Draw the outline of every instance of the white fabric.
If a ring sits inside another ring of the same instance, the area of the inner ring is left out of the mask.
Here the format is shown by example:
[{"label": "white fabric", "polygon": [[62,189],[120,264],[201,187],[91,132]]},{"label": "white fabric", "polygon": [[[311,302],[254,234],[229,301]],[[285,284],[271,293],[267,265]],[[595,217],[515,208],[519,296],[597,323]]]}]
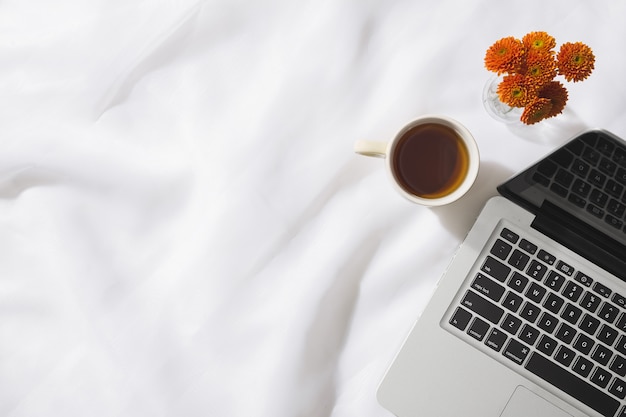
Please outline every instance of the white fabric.
[{"label": "white fabric", "polygon": [[[376,385],[482,205],[501,182],[585,127],[602,127],[626,138],[623,41],[626,37],[626,2],[613,0],[441,1],[407,0],[152,0],[7,0],[0,3],[0,413],[9,417],[56,416],[164,416],[293,417],[388,416],[375,400]],[[557,119],[521,129],[491,119],[482,106],[482,90],[490,75],[483,67],[484,51],[500,37],[522,35],[533,30],[546,30],[560,43],[582,41],[591,46],[597,56],[596,70],[585,83],[567,84],[571,98],[565,113]],[[404,201],[390,186],[381,160],[354,155],[352,145],[357,138],[388,140],[409,120],[427,113],[443,113],[465,123],[480,145],[482,165],[476,185],[464,199],[445,208],[427,209]]]}]

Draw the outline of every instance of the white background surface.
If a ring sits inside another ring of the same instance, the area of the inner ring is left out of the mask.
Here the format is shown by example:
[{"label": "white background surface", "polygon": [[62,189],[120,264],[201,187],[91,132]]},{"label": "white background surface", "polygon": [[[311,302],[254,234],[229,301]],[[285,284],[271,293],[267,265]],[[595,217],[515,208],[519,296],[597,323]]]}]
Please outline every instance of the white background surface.
[{"label": "white background surface", "polygon": [[[626,2],[617,0],[575,1],[270,0],[156,1],[126,0],[11,0],[0,2],[0,416],[60,416],[167,416],[290,417],[389,416],[374,400],[378,382],[484,202],[500,183],[582,129],[599,126],[625,138]],[[595,73],[583,83],[567,84],[570,98],[565,114],[538,126],[515,128],[490,119],[481,103],[482,90],[490,75],[483,67],[484,52],[496,39],[547,30],[560,43],[581,41],[591,46],[597,57]],[[354,139],[390,139],[408,120],[427,113],[443,113],[465,123],[480,145],[482,168],[474,188],[461,201],[441,209],[422,208],[405,201],[390,187],[381,160],[356,156],[351,150]]]}]

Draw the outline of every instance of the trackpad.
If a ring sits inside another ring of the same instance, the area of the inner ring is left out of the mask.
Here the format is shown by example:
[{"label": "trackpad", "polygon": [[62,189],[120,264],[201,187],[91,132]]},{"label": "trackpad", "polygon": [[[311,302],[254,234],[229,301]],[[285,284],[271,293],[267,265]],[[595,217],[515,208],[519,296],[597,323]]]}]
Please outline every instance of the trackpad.
[{"label": "trackpad", "polygon": [[552,417],[572,417],[571,414],[567,413],[550,402],[522,386],[518,386],[509,401],[505,409],[500,417],[527,417],[531,416]]}]

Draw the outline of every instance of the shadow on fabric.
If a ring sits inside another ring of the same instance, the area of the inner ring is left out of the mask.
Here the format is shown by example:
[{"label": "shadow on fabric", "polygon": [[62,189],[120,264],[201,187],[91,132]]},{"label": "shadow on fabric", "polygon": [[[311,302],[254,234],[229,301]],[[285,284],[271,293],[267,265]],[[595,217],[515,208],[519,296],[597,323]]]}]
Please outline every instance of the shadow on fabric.
[{"label": "shadow on fabric", "polygon": [[471,228],[487,200],[492,197],[498,195],[496,187],[513,175],[513,171],[499,164],[490,162],[485,162],[481,164],[478,176],[473,186],[467,194],[460,199],[453,203],[442,207],[436,207],[432,209],[439,217],[441,222],[447,229],[462,241]]}]

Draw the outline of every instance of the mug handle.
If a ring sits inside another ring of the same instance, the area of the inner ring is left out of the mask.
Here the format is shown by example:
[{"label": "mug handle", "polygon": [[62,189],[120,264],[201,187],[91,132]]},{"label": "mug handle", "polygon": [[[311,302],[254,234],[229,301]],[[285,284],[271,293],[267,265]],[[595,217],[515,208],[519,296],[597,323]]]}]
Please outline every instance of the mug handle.
[{"label": "mug handle", "polygon": [[354,151],[359,154],[366,156],[384,158],[386,157],[387,149],[387,143],[379,141],[359,140],[354,143]]}]

